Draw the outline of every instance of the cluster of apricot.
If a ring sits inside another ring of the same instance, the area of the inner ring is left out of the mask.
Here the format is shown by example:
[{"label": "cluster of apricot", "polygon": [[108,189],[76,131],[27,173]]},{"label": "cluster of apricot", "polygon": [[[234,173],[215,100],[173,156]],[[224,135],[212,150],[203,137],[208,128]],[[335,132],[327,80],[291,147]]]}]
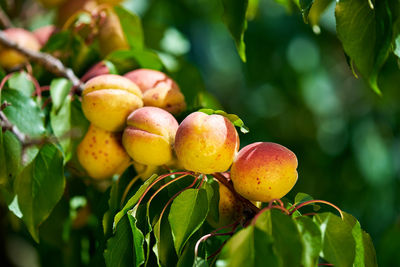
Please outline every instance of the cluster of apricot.
[{"label": "cluster of apricot", "polygon": [[[294,153],[279,144],[263,142],[250,144],[239,151],[239,137],[234,125],[226,117],[216,114],[209,115],[202,112],[191,113],[179,124],[173,115],[182,111],[185,107],[184,98],[178,86],[171,78],[160,72],[152,70],[140,69],[127,73],[124,77],[116,75],[101,75],[91,79],[86,83],[82,96],[82,109],[91,125],[85,137],[78,147],[77,154],[81,164],[92,178],[101,179],[109,178],[115,174],[121,174],[132,162],[139,173],[147,168],[153,171],[159,166],[168,166],[172,168],[182,169],[201,174],[223,173],[233,184],[234,190],[243,197],[251,201],[266,202],[281,198],[291,190],[297,180],[297,159]],[[219,203],[220,216],[218,222],[209,222],[213,225],[225,225],[241,214],[241,205],[233,193],[221,183],[219,189],[220,198]],[[226,172],[230,168],[230,173]]]}]

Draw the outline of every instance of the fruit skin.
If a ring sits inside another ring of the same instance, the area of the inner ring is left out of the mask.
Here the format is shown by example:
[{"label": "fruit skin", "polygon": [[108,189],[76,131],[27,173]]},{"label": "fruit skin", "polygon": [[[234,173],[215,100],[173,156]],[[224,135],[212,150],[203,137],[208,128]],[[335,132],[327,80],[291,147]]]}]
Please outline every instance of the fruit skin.
[{"label": "fruit skin", "polygon": [[58,6],[64,3],[67,0],[38,0],[38,2],[40,2],[44,7],[49,8]]},{"label": "fruit skin", "polygon": [[249,145],[241,149],[237,155],[231,167],[231,177],[235,190],[244,197],[250,200],[257,201],[267,202],[273,199],[279,199],[288,193],[296,183],[298,177],[297,170],[298,163],[295,154],[284,146],[275,143],[265,142],[258,142]]},{"label": "fruit skin", "polygon": [[79,12],[82,11],[92,12],[97,6],[98,5],[96,1],[92,0],[69,0],[64,2],[60,7],[59,5],[57,16],[57,25],[62,26],[73,16]]},{"label": "fruit skin", "polygon": [[84,138],[77,148],[77,153],[78,159],[83,168],[86,170],[89,176],[95,179],[105,179],[110,178],[115,174],[122,174],[125,169],[131,164],[131,160],[121,144],[121,133],[113,133],[99,128],[91,124]]},{"label": "fruit skin", "polygon": [[143,106],[141,91],[137,86],[128,79],[118,75],[107,74],[98,76],[88,81],[85,85],[82,95],[82,109],[87,119],[99,128],[113,132],[122,131],[125,125],[127,116],[134,110]]},{"label": "fruit skin", "polygon": [[211,226],[215,228],[219,228],[230,224],[234,222],[239,220],[242,215],[243,217],[243,207],[241,202],[236,199],[234,195],[227,187],[222,184],[218,182],[219,184],[219,203],[218,207],[219,211],[219,217],[217,222],[210,216],[207,217],[207,221]]},{"label": "fruit skin", "polygon": [[129,50],[129,45],[123,31],[118,17],[112,9],[105,9],[106,17],[103,24],[100,25],[99,30],[99,34],[98,36],[101,55],[104,57],[110,53],[117,50]]},{"label": "fruit skin", "polygon": [[44,46],[52,35],[57,31],[57,30],[56,26],[52,25],[48,25],[39,28],[34,31],[33,33],[39,42],[41,46]]},{"label": "fruit skin", "polygon": [[185,169],[196,172],[207,174],[226,171],[232,163],[234,157],[238,150],[239,144],[238,134],[232,123],[226,118],[220,115],[208,115],[202,112],[194,112],[187,116],[182,122],[178,128],[175,139],[175,149],[178,159]]},{"label": "fruit skin", "polygon": [[106,64],[102,61],[100,62],[99,62],[93,66],[82,76],[80,80],[83,82],[86,82],[91,79],[98,76],[106,74],[110,74],[110,71]]},{"label": "fruit skin", "polygon": [[[10,28],[3,31],[4,34],[11,40],[15,42],[24,48],[34,51],[39,51],[41,46],[39,42],[36,38],[33,33],[21,28]],[[28,59],[24,56],[14,50],[10,49],[0,46],[0,66],[4,68],[9,69],[15,68],[26,63],[27,63]]]},{"label": "fruit skin", "polygon": [[186,109],[186,104],[184,96],[181,92],[179,87],[174,80],[165,74],[159,71],[148,69],[139,69],[126,73],[124,76],[128,78],[139,86],[143,94],[143,100],[145,106],[155,106],[164,109],[173,114],[178,114]]},{"label": "fruit skin", "polygon": [[177,129],[179,125],[175,118],[171,114],[164,110],[156,107],[143,107],[132,112],[127,119],[127,126],[124,131],[122,141],[123,145],[128,153],[135,162],[146,165],[153,165],[158,166],[167,164],[173,160],[173,146]]}]

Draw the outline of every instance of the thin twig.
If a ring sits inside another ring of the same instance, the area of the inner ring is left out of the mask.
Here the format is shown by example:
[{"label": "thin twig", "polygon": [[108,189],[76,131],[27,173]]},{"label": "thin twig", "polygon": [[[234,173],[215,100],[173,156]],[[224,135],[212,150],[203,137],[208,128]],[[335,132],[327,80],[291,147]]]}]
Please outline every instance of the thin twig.
[{"label": "thin twig", "polygon": [[10,40],[4,32],[0,30],[0,44],[10,49],[17,51],[31,60],[41,65],[49,71],[58,76],[64,77],[68,79],[72,82],[73,86],[76,87],[79,91],[83,91],[83,84],[70,68],[65,67],[62,62],[58,59],[49,54],[41,52],[33,51],[22,47],[14,41]]},{"label": "thin twig", "polygon": [[13,27],[13,25],[9,18],[8,17],[3,9],[3,8],[0,7],[0,23],[2,24],[3,28],[9,28]]}]

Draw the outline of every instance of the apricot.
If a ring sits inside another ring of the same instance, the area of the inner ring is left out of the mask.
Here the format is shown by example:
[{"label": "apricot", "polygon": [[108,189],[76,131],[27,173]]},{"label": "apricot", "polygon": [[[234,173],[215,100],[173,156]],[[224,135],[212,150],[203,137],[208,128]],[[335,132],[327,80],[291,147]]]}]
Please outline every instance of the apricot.
[{"label": "apricot", "polygon": [[57,28],[53,25],[48,25],[39,28],[34,31],[33,32],[33,33],[39,42],[41,46],[44,46],[52,35],[57,31]]},{"label": "apricot", "polygon": [[147,165],[141,164],[133,161],[132,165],[133,165],[136,172],[139,177],[142,181],[145,181],[154,174],[156,174],[159,170],[159,166]]},{"label": "apricot", "polygon": [[[36,38],[33,33],[21,28],[10,28],[3,31],[4,34],[11,40],[15,42],[24,48],[34,51],[39,51],[41,46],[39,42]],[[0,66],[4,68],[9,69],[15,68],[27,63],[28,59],[24,56],[14,50],[10,49],[0,46]]]},{"label": "apricot", "polygon": [[141,90],[143,94],[143,100],[145,106],[155,106],[164,109],[173,114],[178,114],[186,109],[186,105],[184,96],[181,92],[179,87],[174,80],[162,72],[154,70],[148,69],[139,69],[129,72],[123,75],[138,85]]},{"label": "apricot", "polygon": [[265,142],[257,142],[244,147],[239,152],[234,160],[231,169],[231,177],[235,190],[244,197],[250,200],[257,201],[267,202],[273,199],[279,199],[288,193],[296,183],[298,177],[297,168],[298,163],[295,154],[284,146],[275,143]]},{"label": "apricot", "polygon": [[238,150],[239,144],[238,134],[232,123],[226,118],[220,115],[208,115],[202,112],[194,112],[187,116],[182,122],[178,128],[175,139],[175,149],[178,159],[185,169],[196,172],[207,174],[226,171],[232,163],[234,157]]},{"label": "apricot", "polygon": [[210,216],[207,217],[207,222],[215,228],[219,228],[230,224],[240,219],[241,216],[243,216],[243,207],[241,202],[235,198],[234,194],[225,186],[218,182],[219,186],[219,203],[218,207],[219,213],[218,221],[216,221]]},{"label": "apricot", "polygon": [[109,178],[116,174],[119,175],[130,165],[131,160],[121,144],[121,133],[113,133],[99,128],[91,124],[84,138],[77,148],[77,153],[78,159],[83,168],[86,170],[89,176],[95,179],[104,179]]},{"label": "apricot", "polygon": [[103,57],[107,56],[110,53],[117,50],[129,50],[129,45],[125,36],[118,17],[111,9],[105,9],[106,17],[103,23],[99,27],[99,33],[98,37],[100,49],[100,51]]},{"label": "apricot", "polygon": [[87,119],[95,125],[105,130],[114,132],[123,130],[128,116],[134,110],[143,106],[141,91],[136,85],[128,79],[118,75],[107,74],[95,77],[87,82],[82,93],[82,109]]},{"label": "apricot", "polygon": [[73,16],[79,13],[80,12],[90,12],[94,10],[97,6],[98,5],[96,1],[94,0],[69,0],[64,2],[59,6],[57,16],[57,25],[62,26]]},{"label": "apricot", "polygon": [[135,162],[146,165],[153,165],[157,166],[169,163],[173,160],[173,146],[177,129],[179,125],[175,118],[171,114],[164,110],[156,107],[143,107],[132,112],[127,119],[127,126],[124,131],[122,141],[123,145],[128,153]]},{"label": "apricot", "polygon": [[81,77],[81,81],[84,82],[86,82],[94,77],[106,74],[110,74],[110,71],[106,64],[105,65],[104,61],[100,61],[102,62],[99,62],[93,66]]},{"label": "apricot", "polygon": [[49,8],[55,7],[60,5],[66,1],[67,0],[38,0],[44,7]]}]

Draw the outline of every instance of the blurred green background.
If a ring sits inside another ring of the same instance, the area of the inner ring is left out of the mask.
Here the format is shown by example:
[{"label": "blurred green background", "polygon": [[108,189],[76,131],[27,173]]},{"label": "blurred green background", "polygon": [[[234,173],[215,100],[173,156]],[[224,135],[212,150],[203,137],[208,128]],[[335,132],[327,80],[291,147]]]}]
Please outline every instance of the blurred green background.
[{"label": "blurred green background", "polygon": [[[249,133],[241,136],[241,146],[258,141],[277,142],[294,151],[299,161],[299,180],[288,197],[292,199],[297,192],[305,192],[317,199],[322,199],[332,202],[359,219],[363,228],[371,234],[376,247],[380,266],[399,266],[400,231],[400,74],[397,59],[392,56],[384,66],[379,79],[382,96],[375,94],[362,79],[356,79],[348,65],[342,48],[335,31],[334,2],[321,18],[320,28],[312,28],[304,23],[299,10],[285,5],[286,1],[260,0],[251,2],[253,10],[249,16],[248,28],[245,35],[247,62],[243,64],[238,55],[233,41],[221,19],[222,6],[219,0],[127,0],[123,5],[142,17],[146,46],[157,51],[171,76],[176,78],[185,93],[204,88],[216,97],[216,101],[206,94],[199,101],[217,108],[219,102],[225,111],[239,115],[250,129]],[[52,20],[51,16],[33,16],[28,23],[32,28],[47,23]]]}]

